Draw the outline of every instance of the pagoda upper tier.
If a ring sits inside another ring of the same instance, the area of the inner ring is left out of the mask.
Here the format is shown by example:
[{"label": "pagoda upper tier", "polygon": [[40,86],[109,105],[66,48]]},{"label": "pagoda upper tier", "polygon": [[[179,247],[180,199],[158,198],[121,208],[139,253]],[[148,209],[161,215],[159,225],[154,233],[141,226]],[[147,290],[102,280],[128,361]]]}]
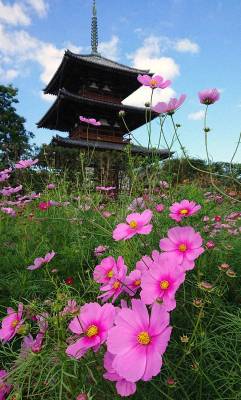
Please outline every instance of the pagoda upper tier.
[{"label": "pagoda upper tier", "polygon": [[74,53],[67,49],[59,67],[49,83],[44,90],[44,94],[50,94],[57,95],[60,89],[64,88],[68,91],[75,94],[83,94],[96,89],[110,97],[115,97],[115,101],[119,103],[127,97],[133,92],[138,89],[140,85],[137,79],[138,74],[148,74],[149,70],[140,70],[124,65],[103,57],[99,54],[80,55]]}]

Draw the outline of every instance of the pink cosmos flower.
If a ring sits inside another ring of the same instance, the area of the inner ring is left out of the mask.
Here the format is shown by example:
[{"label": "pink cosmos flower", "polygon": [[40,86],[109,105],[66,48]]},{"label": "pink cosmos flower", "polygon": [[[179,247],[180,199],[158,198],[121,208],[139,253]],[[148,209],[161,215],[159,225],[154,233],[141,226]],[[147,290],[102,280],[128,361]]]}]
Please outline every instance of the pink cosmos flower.
[{"label": "pink cosmos flower", "polygon": [[102,212],[102,216],[105,218],[108,218],[113,215],[113,213],[107,210]]},{"label": "pink cosmos flower", "polygon": [[161,188],[165,189],[169,188],[169,186],[168,182],[164,181],[160,181],[159,184]]},{"label": "pink cosmos flower", "polygon": [[101,345],[106,341],[109,329],[113,326],[115,315],[115,307],[110,304],[106,304],[101,306],[97,303],[89,303],[82,306],[79,315],[72,320],[69,325],[69,329],[76,335],[81,336],[75,343],[68,346],[66,350],[67,355],[74,358],[79,359],[92,347],[94,351],[98,351]]},{"label": "pink cosmos flower", "polygon": [[113,239],[116,240],[126,240],[132,238],[134,235],[139,234],[144,234],[146,235],[150,233],[152,229],[152,224],[148,224],[151,220],[153,215],[151,210],[148,210],[148,209],[141,213],[133,213],[128,215],[126,219],[126,223],[122,223],[117,225],[113,232]]},{"label": "pink cosmos flower", "polygon": [[7,309],[7,316],[3,318],[2,323],[2,325],[0,331],[0,339],[4,342],[10,341],[16,334],[18,330],[23,323],[22,317],[23,311],[23,304],[19,302],[18,308],[18,312],[14,311],[14,309],[10,308]]},{"label": "pink cosmos flower", "polygon": [[48,263],[52,260],[56,253],[54,251],[50,251],[52,252],[48,253],[43,257],[36,258],[34,261],[34,264],[27,267],[28,270],[33,270],[40,269],[43,265]]},{"label": "pink cosmos flower", "polygon": [[144,197],[137,197],[139,198],[135,198],[131,203],[128,208],[128,210],[130,210],[134,212],[139,209],[143,209],[146,208],[144,199],[142,198]]},{"label": "pink cosmos flower", "polygon": [[0,173],[0,182],[2,182],[8,180],[10,177],[10,175],[4,173]]},{"label": "pink cosmos flower", "polygon": [[133,270],[126,278],[125,285],[125,290],[130,296],[134,296],[141,285],[142,273],[140,270],[136,269],[137,270]]},{"label": "pink cosmos flower", "polygon": [[141,285],[142,290],[140,295],[142,300],[145,304],[152,304],[156,301],[161,302],[167,311],[173,310],[176,306],[175,294],[178,289],[185,279],[185,273],[180,269],[178,264],[176,260],[172,257],[167,254],[162,254],[159,258],[159,263],[153,262],[147,272],[143,274],[142,278]]},{"label": "pink cosmos flower", "polygon": [[93,118],[88,118],[81,116],[79,118],[81,122],[82,122],[95,126],[101,126],[101,123],[99,121],[95,121],[97,120]]},{"label": "pink cosmos flower", "polygon": [[27,357],[29,352],[31,351],[34,353],[38,353],[42,350],[42,346],[44,337],[44,334],[40,333],[39,332],[36,336],[35,340],[31,334],[30,334],[24,338],[21,347],[21,355],[20,353],[21,358],[25,358]]},{"label": "pink cosmos flower", "polygon": [[51,189],[49,190],[55,189],[56,185],[52,183],[50,183],[47,185],[47,189]]},{"label": "pink cosmos flower", "polygon": [[51,207],[51,201],[46,201],[48,202],[43,202],[39,203],[39,204],[38,206],[41,211],[45,211],[49,208]]},{"label": "pink cosmos flower", "polygon": [[157,204],[155,207],[156,211],[160,213],[161,212],[164,210],[165,206],[162,204]]},{"label": "pink cosmos flower", "polygon": [[123,257],[121,256],[117,259],[118,266],[117,268],[113,268],[114,275],[113,276],[107,283],[100,287],[100,291],[105,292],[97,298],[102,298],[103,302],[107,301],[109,299],[113,296],[112,301],[113,303],[117,298],[121,293],[122,293],[125,288],[126,276],[127,271],[127,267],[124,263]]},{"label": "pink cosmos flower", "polygon": [[176,202],[170,207],[170,215],[169,213],[170,218],[171,218],[176,221],[179,222],[185,217],[187,217],[196,213],[201,209],[201,206],[196,204],[194,201],[182,200],[180,203]]},{"label": "pink cosmos flower", "polygon": [[1,211],[4,212],[4,213],[9,215],[13,217],[16,217],[16,212],[13,208],[9,207],[1,207]]},{"label": "pink cosmos flower", "polygon": [[117,261],[115,261],[114,257],[110,256],[107,257],[101,260],[101,263],[96,266],[94,270],[93,277],[96,282],[101,283],[109,283],[109,281],[117,276],[119,271],[123,271],[128,269],[127,268],[124,264],[124,260],[122,256],[118,257]]},{"label": "pink cosmos flower", "polygon": [[191,227],[188,226],[184,227],[175,227],[168,230],[168,238],[160,239],[160,246],[161,250],[169,253],[177,262],[182,267],[183,271],[193,269],[195,265],[194,260],[200,256],[204,252],[204,248],[200,246],[202,246],[203,241],[201,235]]},{"label": "pink cosmos flower", "polygon": [[108,246],[100,245],[96,247],[94,251],[94,255],[97,257],[101,255],[106,252],[106,251],[108,248]]},{"label": "pink cosmos flower", "polygon": [[209,105],[213,104],[217,101],[218,101],[220,97],[220,93],[217,89],[213,88],[215,89],[206,89],[198,93],[199,99],[201,104]]},{"label": "pink cosmos flower", "polygon": [[215,247],[215,243],[213,241],[210,241],[206,242],[206,245],[207,249],[213,249]]},{"label": "pink cosmos flower", "polygon": [[138,75],[137,79],[142,85],[147,86],[148,86],[153,89],[160,88],[160,89],[164,89],[172,84],[170,80],[166,80],[166,82],[163,77],[158,75],[152,76],[152,77],[148,75]]},{"label": "pink cosmos flower", "polygon": [[18,169],[25,169],[31,167],[37,163],[38,161],[38,159],[33,160],[31,159],[27,160],[21,160],[17,163],[15,164],[15,168]]},{"label": "pink cosmos flower", "polygon": [[43,313],[39,315],[36,315],[35,318],[39,328],[39,332],[43,334],[45,334],[47,332],[48,326],[48,322],[49,314],[46,312]]},{"label": "pink cosmos flower", "polygon": [[160,305],[156,303],[152,306],[151,316],[149,316],[148,311],[144,303],[140,300],[132,299],[132,309],[124,308],[119,311],[115,320],[115,327],[110,329],[107,341],[107,348],[109,352],[115,356],[113,361],[112,366],[118,375],[130,382],[136,382],[141,379],[147,381],[151,379],[159,373],[162,365],[162,356],[166,349],[171,333],[171,327],[169,325],[170,318],[169,313],[162,309]]},{"label": "pink cosmos flower", "polygon": [[108,371],[102,376],[106,379],[110,381],[116,382],[116,389],[118,394],[123,397],[127,397],[135,393],[136,391],[136,384],[132,382],[129,382],[121,377],[122,376],[118,375],[112,365],[115,357],[114,355],[107,351],[104,356],[104,368]]},{"label": "pink cosmos flower", "polygon": [[9,196],[18,192],[22,190],[22,185],[20,185],[14,188],[12,187],[6,187],[1,190],[0,193],[5,196]]},{"label": "pink cosmos flower", "polygon": [[76,400],[88,400],[88,395],[85,393],[81,393],[77,395],[79,396],[76,397]]},{"label": "pink cosmos flower", "polygon": [[67,306],[65,306],[63,310],[60,314],[62,316],[69,314],[75,314],[79,312],[79,308],[81,308],[76,304],[78,303],[74,300],[68,300]]},{"label": "pink cosmos flower", "polygon": [[179,99],[174,98],[170,99],[169,103],[161,102],[158,103],[151,109],[157,113],[162,114],[167,113],[171,115],[172,114],[183,104],[186,98],[186,95],[182,94]]},{"label": "pink cosmos flower", "polygon": [[0,400],[5,400],[10,392],[12,387],[11,385],[6,383],[6,379],[8,375],[7,371],[5,370],[0,370]]},{"label": "pink cosmos flower", "polygon": [[151,257],[150,257],[146,255],[141,258],[136,264],[136,269],[141,271],[143,273],[149,270],[150,266],[152,265],[153,261],[157,263],[159,263],[159,258],[160,260],[161,253],[155,250],[153,250]]}]

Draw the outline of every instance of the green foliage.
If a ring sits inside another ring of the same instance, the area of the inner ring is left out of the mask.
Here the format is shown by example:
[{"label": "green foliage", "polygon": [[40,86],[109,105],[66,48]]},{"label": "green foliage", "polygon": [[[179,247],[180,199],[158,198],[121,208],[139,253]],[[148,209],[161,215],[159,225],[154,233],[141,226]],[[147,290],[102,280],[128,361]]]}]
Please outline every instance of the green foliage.
[{"label": "green foliage", "polygon": [[11,162],[18,161],[22,155],[29,155],[31,148],[29,144],[29,139],[34,137],[33,133],[26,131],[24,126],[25,120],[23,117],[19,116],[14,105],[18,103],[17,94],[18,94],[18,90],[10,85],[6,86],[0,85],[0,155],[0,161],[4,164],[8,164]]}]

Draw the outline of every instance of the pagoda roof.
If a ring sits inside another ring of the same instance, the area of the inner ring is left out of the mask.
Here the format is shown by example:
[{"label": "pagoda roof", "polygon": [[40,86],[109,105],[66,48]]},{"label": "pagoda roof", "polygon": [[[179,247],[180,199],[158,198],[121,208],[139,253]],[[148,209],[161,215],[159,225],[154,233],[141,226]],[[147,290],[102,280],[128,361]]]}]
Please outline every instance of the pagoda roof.
[{"label": "pagoda roof", "polygon": [[[37,124],[38,128],[45,128],[67,132],[71,131],[78,120],[79,115],[83,115],[88,117],[92,117],[98,119],[112,119],[118,117],[119,111],[125,111],[125,120],[130,131],[136,129],[146,123],[146,109],[143,107],[137,107],[89,98],[82,96],[76,95],[65,90],[66,89],[60,89],[58,95],[58,97],[47,112]],[[151,118],[152,120],[159,115],[152,111]],[[124,130],[124,123],[122,129]],[[121,124],[121,119],[119,117],[120,122]]]},{"label": "pagoda roof", "polygon": [[96,69],[103,74],[112,73],[111,79],[113,79],[113,71],[117,75],[123,77],[120,79],[128,79],[132,78],[133,82],[128,89],[129,94],[138,88],[140,85],[136,80],[138,74],[148,74],[150,70],[144,70],[133,68],[109,59],[102,56],[98,54],[89,54],[85,55],[79,54],[74,53],[69,50],[66,50],[61,63],[50,81],[44,90],[44,93],[57,94],[58,90],[65,86],[66,79],[70,79],[69,75],[71,70],[76,66],[78,69],[78,74],[80,77],[87,68],[88,74],[90,70]]},{"label": "pagoda roof", "polygon": [[[76,140],[68,138],[64,138],[58,135],[51,140],[55,143],[64,146],[68,147],[93,148],[97,150],[112,150],[123,151],[127,144],[112,143],[100,141],[97,141],[80,139]],[[161,159],[165,159],[169,157],[169,151],[165,149],[149,149],[143,146],[138,146],[131,143],[127,145],[130,146],[132,154],[137,154],[145,156],[150,155],[154,153],[158,155]]]}]

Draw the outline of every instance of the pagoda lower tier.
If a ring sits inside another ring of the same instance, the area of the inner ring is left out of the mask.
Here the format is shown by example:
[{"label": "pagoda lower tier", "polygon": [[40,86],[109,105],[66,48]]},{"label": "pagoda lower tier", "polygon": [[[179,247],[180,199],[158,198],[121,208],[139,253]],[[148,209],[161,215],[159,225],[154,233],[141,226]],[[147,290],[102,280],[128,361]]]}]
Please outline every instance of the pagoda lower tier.
[{"label": "pagoda lower tier", "polygon": [[[88,148],[97,151],[107,151],[105,150],[114,151],[123,151],[125,148],[127,143],[111,143],[102,141],[98,141],[90,140],[89,141],[81,139],[77,140],[77,139],[64,138],[58,135],[56,135],[52,140],[52,144],[59,146],[68,147],[78,148],[83,150]],[[144,156],[144,157],[152,155],[156,156],[161,160],[167,159],[167,158],[174,153],[172,151],[170,155],[168,150],[164,149],[149,149],[145,147],[135,145],[129,142],[130,150],[133,155]]]},{"label": "pagoda lower tier", "polygon": [[[112,136],[121,137],[128,132],[129,129],[131,131],[143,125],[147,122],[155,118],[158,114],[151,112],[147,109],[142,107],[137,107],[100,100],[74,94],[69,92],[64,89],[60,89],[56,100],[44,116],[37,124],[38,128],[46,128],[70,133],[70,134],[80,128],[82,125],[79,120],[79,116],[91,117],[101,121],[101,127],[91,127],[92,132],[94,128],[97,136]],[[128,128],[127,129],[122,119],[119,115],[120,110],[125,112],[125,121]]]}]

